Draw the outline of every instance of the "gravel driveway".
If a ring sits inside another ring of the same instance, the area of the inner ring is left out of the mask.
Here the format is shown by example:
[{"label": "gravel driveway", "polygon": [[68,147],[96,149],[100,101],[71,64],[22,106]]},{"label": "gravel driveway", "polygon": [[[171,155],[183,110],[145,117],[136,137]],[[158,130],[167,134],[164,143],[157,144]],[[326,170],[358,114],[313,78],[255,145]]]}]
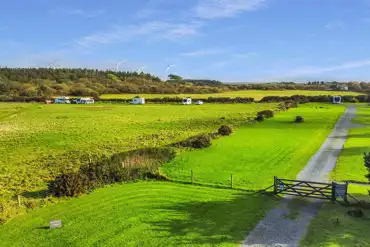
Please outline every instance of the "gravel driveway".
[{"label": "gravel driveway", "polygon": [[[323,203],[321,200],[311,199],[307,200],[306,203],[300,205],[298,212],[294,212],[295,203],[291,196],[285,196],[279,207],[270,211],[257,225],[249,234],[246,240],[241,246],[248,246],[252,247],[263,246],[274,246],[295,247],[299,246],[299,241],[305,236],[308,227],[313,217],[317,214]],[[351,119],[355,116],[356,107],[350,106],[338,121],[333,130],[320,149],[310,160],[303,170],[297,176],[297,180],[304,180],[322,182],[328,182],[329,174],[335,166],[339,155],[348,136],[348,129],[353,126]],[[295,217],[288,216],[296,213]]]}]

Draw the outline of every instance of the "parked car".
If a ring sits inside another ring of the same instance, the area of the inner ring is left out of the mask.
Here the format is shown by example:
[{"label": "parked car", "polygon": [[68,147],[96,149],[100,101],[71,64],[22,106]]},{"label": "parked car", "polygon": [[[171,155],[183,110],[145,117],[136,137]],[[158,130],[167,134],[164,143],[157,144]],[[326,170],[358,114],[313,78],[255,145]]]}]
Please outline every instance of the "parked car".
[{"label": "parked car", "polygon": [[201,100],[197,100],[196,103],[196,105],[202,105],[204,102]]}]

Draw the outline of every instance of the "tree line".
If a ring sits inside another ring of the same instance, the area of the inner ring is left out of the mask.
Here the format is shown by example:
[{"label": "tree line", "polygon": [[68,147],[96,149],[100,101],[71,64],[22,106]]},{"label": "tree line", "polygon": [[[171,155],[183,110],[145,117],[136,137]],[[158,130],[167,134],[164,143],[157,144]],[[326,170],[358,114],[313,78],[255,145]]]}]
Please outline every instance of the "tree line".
[{"label": "tree line", "polygon": [[53,96],[63,95],[76,96],[90,96],[98,98],[101,94],[118,94],[125,93],[140,94],[144,93],[161,94],[174,94],[181,93],[190,94],[195,93],[199,94],[216,93],[239,90],[340,90],[343,85],[348,86],[348,90],[366,92],[370,92],[370,84],[366,82],[349,82],[344,84],[337,82],[323,82],[323,81],[303,83],[287,82],[238,84],[224,83],[216,80],[198,79],[184,79],[180,76],[172,75],[165,81],[154,75],[148,73],[131,71],[96,70],[92,69],[70,68],[0,68],[0,100],[19,98],[49,98]]}]

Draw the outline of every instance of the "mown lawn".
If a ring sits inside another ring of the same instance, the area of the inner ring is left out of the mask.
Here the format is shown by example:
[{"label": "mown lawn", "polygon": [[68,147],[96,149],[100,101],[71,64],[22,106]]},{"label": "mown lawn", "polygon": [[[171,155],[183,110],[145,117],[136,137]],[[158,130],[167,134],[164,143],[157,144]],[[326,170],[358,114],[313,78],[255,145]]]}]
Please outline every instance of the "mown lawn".
[{"label": "mown lawn", "polygon": [[[276,202],[270,197],[258,196],[236,191],[158,182],[142,182],[133,184],[118,185],[98,190],[90,194],[45,208],[41,208],[12,220],[4,225],[0,225],[0,232],[1,246],[141,246],[236,246],[245,238],[247,234]],[[63,224],[61,229],[48,229],[49,220],[61,219]]]},{"label": "mown lawn", "polygon": [[[219,97],[229,97],[233,98],[238,97],[251,97],[255,99],[255,100],[259,100],[266,96],[281,96],[304,95],[308,96],[327,95],[360,95],[360,93],[344,91],[343,92],[329,91],[319,91],[297,90],[244,90],[242,91],[234,91],[222,93],[208,94],[165,94],[167,95],[161,94],[140,94],[141,97],[148,98],[176,97],[181,97],[179,98],[186,97],[198,98]],[[106,99],[131,99],[138,94],[107,94],[100,97]]]},{"label": "mown lawn", "polygon": [[32,104],[5,104],[0,104],[0,193],[14,193],[18,190],[23,191],[42,189],[46,188],[45,181],[51,180],[57,173],[79,167],[81,157],[85,157],[89,154],[108,155],[137,148],[152,147],[164,145],[181,140],[200,133],[216,131],[221,124],[232,124],[237,125],[250,117],[255,116],[258,111],[265,109],[274,109],[277,104],[207,104],[199,106],[167,105],[153,105],[137,106],[109,104],[85,105],[54,105]]},{"label": "mown lawn", "polygon": [[345,180],[361,182],[366,182],[370,181],[364,176],[368,173],[364,165],[363,158],[364,152],[370,152],[370,125],[366,126],[366,124],[370,124],[370,107],[362,105],[357,107],[356,116],[352,121],[357,124],[362,124],[365,126],[358,126],[355,128],[350,129],[349,133],[348,138],[344,146],[344,149],[339,158],[335,169],[332,173],[332,178],[337,181],[343,181]]},{"label": "mown lawn", "polygon": [[[183,152],[172,161],[162,167],[161,171],[174,180],[191,181],[191,169],[194,173],[194,182],[207,183],[215,183],[229,186],[232,173],[234,186],[244,187],[250,189],[260,189],[265,188],[273,184],[273,177],[278,176],[284,178],[294,178],[316,152],[330,133],[338,119],[345,110],[344,106],[312,104],[305,104],[297,108],[277,114],[274,118],[255,125],[246,125],[240,128],[231,136],[214,141],[213,146],[207,149],[189,152]],[[296,115],[302,115],[306,123],[298,124],[293,124]]]}]

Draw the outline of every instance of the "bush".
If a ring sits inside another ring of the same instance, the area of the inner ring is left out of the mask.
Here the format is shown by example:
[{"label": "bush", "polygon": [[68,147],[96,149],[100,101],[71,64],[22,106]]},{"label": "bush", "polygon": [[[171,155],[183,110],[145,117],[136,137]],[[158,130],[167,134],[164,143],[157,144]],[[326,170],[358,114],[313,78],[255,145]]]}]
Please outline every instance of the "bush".
[{"label": "bush", "polygon": [[254,119],[259,122],[263,122],[264,120],[264,116],[263,115],[259,115]]},{"label": "bush", "polygon": [[293,122],[298,123],[303,123],[304,122],[304,118],[301,116],[296,116],[295,121]]},{"label": "bush", "polygon": [[191,146],[194,148],[198,148],[198,149],[202,148],[206,148],[211,146],[212,145],[210,137],[207,135],[199,135],[191,141]]},{"label": "bush", "polygon": [[224,136],[228,136],[232,134],[232,128],[230,126],[226,125],[222,125],[218,130],[218,132],[219,134]]},{"label": "bush", "polygon": [[201,134],[201,135],[194,136],[187,139],[183,141],[173,144],[173,146],[178,147],[183,147],[196,148],[198,149],[210,147],[212,145],[211,138],[209,135],[205,134]]},{"label": "bush", "polygon": [[265,111],[261,111],[257,113],[257,115],[261,115],[265,117],[263,118],[273,118],[274,116],[274,112],[270,110],[263,110]]}]

